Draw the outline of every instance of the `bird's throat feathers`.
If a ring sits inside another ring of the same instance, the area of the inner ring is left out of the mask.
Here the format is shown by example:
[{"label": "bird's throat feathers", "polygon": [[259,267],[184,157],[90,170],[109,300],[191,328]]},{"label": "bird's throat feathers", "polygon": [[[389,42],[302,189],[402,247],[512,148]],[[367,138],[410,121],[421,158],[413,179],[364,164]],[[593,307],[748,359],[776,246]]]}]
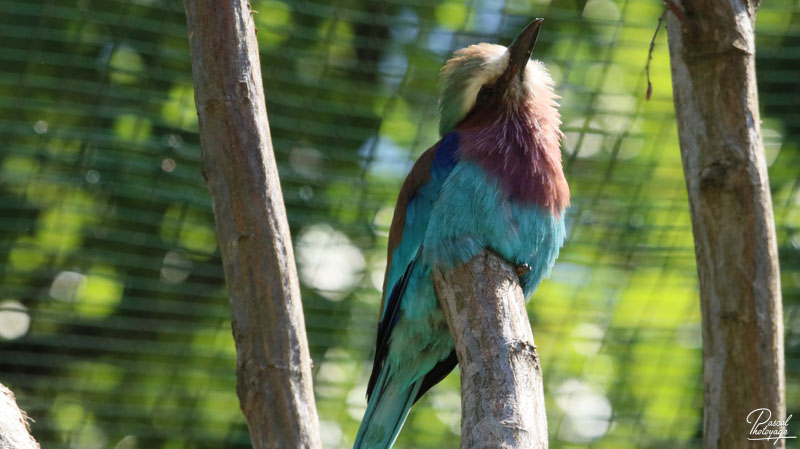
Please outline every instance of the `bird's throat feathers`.
[{"label": "bird's throat feathers", "polygon": [[441,70],[442,95],[439,102],[440,122],[440,133],[443,137],[455,130],[459,135],[459,159],[475,161],[498,180],[504,191],[513,198],[524,203],[535,203],[559,216],[569,202],[569,189],[563,174],[560,149],[560,142],[563,136],[556,94],[553,89],[553,82],[544,64],[536,60],[528,60],[521,79],[515,77],[501,90],[502,100],[493,102],[488,106],[478,104],[476,100],[483,85],[494,85],[509,65],[510,56],[505,46],[482,43],[458,50]]},{"label": "bird's throat feathers", "polygon": [[475,162],[498,180],[501,187],[511,198],[524,203],[534,203],[559,216],[569,204],[569,188],[563,173],[560,148],[560,141],[563,135],[559,129],[560,121],[554,97],[543,98],[530,98],[516,107],[503,108],[492,115],[469,117],[456,128],[460,138],[459,159]]}]

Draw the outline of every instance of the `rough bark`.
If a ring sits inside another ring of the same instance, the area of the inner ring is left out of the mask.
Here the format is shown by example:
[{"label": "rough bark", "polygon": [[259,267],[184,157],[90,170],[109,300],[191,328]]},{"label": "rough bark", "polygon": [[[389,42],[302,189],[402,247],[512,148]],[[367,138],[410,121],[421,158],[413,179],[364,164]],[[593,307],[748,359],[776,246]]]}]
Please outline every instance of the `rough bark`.
[{"label": "rough bark", "polygon": [[13,392],[0,383],[0,449],[39,449],[40,446],[30,434],[30,430],[28,425],[29,419],[25,413],[18,408]]},{"label": "rough bark", "polygon": [[[704,350],[704,448],[709,449],[765,448],[765,441],[749,441],[748,413],[759,407],[770,408],[773,420],[785,418],[782,308],[777,249],[770,191],[761,135],[754,57],[754,26],[758,2],[701,0],[692,2],[678,0],[666,2],[670,12],[667,17],[674,97],[682,157],[691,210],[701,302]],[[782,441],[772,447],[784,447]]]},{"label": "rough bark", "polygon": [[548,444],[542,373],[518,277],[514,269],[494,253],[486,251],[452,272],[434,272],[437,295],[454,339],[461,373],[462,423],[461,447],[465,449],[492,448],[513,448],[538,449],[547,448]]},{"label": "rough bark", "polygon": [[216,233],[222,255],[232,314],[232,325],[237,351],[238,396],[250,430],[254,448],[321,448],[312,383],[311,366],[293,250],[268,125],[254,24],[247,0],[196,1],[185,0],[194,78],[195,98],[199,119],[204,175],[211,194],[216,224]]}]

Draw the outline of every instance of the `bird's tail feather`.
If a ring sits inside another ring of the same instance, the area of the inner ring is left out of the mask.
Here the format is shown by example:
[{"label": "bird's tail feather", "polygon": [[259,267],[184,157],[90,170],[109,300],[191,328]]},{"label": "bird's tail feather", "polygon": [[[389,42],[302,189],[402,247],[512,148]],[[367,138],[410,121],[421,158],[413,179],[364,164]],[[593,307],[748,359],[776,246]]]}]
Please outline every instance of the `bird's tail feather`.
[{"label": "bird's tail feather", "polygon": [[370,399],[355,440],[354,449],[389,449],[395,441],[407,417],[421,384],[421,380],[405,387],[398,384],[388,371],[388,366],[384,366]]}]

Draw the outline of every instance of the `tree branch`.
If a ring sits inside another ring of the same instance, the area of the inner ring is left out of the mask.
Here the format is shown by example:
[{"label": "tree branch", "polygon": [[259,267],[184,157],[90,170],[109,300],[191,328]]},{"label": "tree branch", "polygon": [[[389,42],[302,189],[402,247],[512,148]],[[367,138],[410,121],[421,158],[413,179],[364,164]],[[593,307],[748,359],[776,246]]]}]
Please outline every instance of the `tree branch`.
[{"label": "tree branch", "polygon": [[254,448],[321,448],[311,375],[311,362],[307,344],[301,300],[290,235],[268,126],[254,24],[247,0],[185,1],[192,59],[195,98],[199,119],[204,172],[213,203],[217,237],[222,255],[231,306],[233,332],[237,349],[238,396],[249,427]]},{"label": "tree branch", "polygon": [[[709,449],[734,449],[763,447],[764,441],[748,441],[750,426],[745,422],[749,412],[760,407],[770,408],[773,419],[785,419],[783,327],[777,248],[770,191],[761,135],[754,57],[755,48],[754,29],[757,2],[701,0],[693,2],[669,0],[668,29],[674,96],[682,158],[691,208],[703,323],[704,359],[704,448]],[[782,440],[773,447],[783,447]]]},{"label": "tree branch", "polygon": [[513,268],[493,252],[485,251],[463,266],[446,273],[435,271],[434,276],[437,295],[454,339],[461,373],[462,421],[461,448],[466,449],[491,448],[521,448],[545,449],[548,444],[542,373],[518,277]]},{"label": "tree branch", "polygon": [[39,449],[40,446],[30,434],[28,423],[29,419],[25,413],[18,408],[13,392],[0,383],[0,448],[19,449]]}]

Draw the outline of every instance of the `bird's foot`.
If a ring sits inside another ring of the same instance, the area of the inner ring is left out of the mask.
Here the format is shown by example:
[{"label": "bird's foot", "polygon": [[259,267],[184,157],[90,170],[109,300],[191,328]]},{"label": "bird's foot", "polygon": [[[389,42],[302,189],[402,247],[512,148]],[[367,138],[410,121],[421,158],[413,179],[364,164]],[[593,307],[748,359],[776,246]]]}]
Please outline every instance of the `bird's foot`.
[{"label": "bird's foot", "polygon": [[515,268],[516,274],[520,277],[524,276],[526,274],[531,271],[531,267],[527,263],[523,263],[521,264],[516,266]]}]

